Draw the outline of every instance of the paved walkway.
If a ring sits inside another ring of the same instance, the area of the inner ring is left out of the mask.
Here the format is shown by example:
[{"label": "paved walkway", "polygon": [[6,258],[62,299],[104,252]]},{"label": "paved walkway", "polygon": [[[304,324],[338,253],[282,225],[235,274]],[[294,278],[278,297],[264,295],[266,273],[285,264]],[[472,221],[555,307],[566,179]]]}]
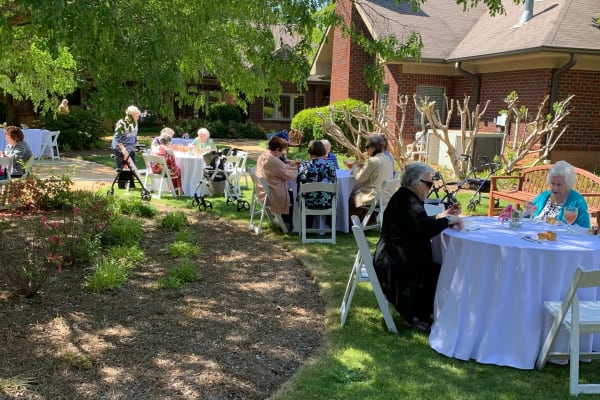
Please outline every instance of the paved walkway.
[{"label": "paved walkway", "polygon": [[[83,160],[75,158],[63,157],[58,160],[43,159],[34,161],[33,170],[34,174],[41,177],[56,176],[60,176],[67,173],[76,186],[92,190],[100,189],[111,185],[116,175],[115,169],[98,163]],[[232,139],[228,140],[216,139],[216,142],[230,147],[242,149],[249,152],[249,158],[256,160],[265,149],[259,146],[259,140],[239,139]]]}]

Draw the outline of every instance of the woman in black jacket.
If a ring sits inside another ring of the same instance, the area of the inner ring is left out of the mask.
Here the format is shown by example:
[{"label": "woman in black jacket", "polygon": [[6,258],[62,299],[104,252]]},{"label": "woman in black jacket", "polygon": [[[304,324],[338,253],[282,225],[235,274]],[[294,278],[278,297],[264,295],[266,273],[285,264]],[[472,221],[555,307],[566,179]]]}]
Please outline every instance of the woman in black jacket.
[{"label": "woman in black jacket", "polygon": [[457,207],[453,207],[435,216],[428,216],[423,205],[433,183],[432,178],[435,171],[425,163],[410,163],[406,168],[401,179],[401,187],[391,198],[384,211],[381,236],[377,244],[374,259],[374,264],[382,289],[388,300],[392,303],[408,324],[425,331],[429,331],[432,320],[433,303],[440,265],[433,262],[431,239],[450,226],[462,229],[462,220],[457,215],[461,210]]}]

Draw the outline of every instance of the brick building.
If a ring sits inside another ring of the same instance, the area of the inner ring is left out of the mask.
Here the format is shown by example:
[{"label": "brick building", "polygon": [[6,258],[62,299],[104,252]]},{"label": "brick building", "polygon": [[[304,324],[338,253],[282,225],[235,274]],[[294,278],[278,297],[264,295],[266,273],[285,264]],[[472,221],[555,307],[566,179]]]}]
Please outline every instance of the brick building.
[{"label": "brick building", "polygon": [[[427,0],[416,13],[410,4],[390,1],[336,0],[336,11],[344,20],[369,37],[381,39],[392,35],[402,40],[411,31],[420,33],[424,46],[420,62],[410,59],[385,62],[384,89],[378,94],[369,89],[363,76],[362,68],[371,57],[342,34],[340,28],[329,29],[312,66],[312,81],[330,82],[330,102],[351,98],[366,102],[386,100],[388,114],[395,119],[401,116],[393,101],[399,95],[423,94],[438,100],[437,104],[443,104],[443,95],[462,101],[465,95],[471,96],[471,106],[491,100],[483,119],[485,124],[480,131],[495,131],[494,120],[506,106],[503,100],[513,89],[519,93],[519,103],[534,113],[546,95],[550,95],[549,112],[552,103],[574,94],[571,104],[572,112],[564,121],[568,129],[552,152],[552,161],[565,159],[580,167],[594,170],[600,167],[600,135],[596,132],[600,117],[600,28],[593,22],[600,10],[596,0],[527,0],[525,5],[515,5],[511,2],[504,2],[506,15],[489,16],[487,8],[481,6],[465,11],[454,2],[446,0]],[[418,114],[410,101],[405,129],[406,140],[410,140],[420,128]],[[452,122],[455,128],[461,128],[457,120]]]}]

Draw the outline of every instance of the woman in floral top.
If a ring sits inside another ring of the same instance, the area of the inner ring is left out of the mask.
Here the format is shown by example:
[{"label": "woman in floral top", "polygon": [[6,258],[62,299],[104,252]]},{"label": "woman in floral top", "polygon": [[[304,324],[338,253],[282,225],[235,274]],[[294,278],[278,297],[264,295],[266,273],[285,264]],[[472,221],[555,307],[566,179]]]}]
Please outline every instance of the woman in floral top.
[{"label": "woman in floral top", "polygon": [[[328,183],[336,183],[336,169],[333,163],[323,158],[328,156],[323,142],[316,140],[309,142],[308,149],[310,160],[302,162],[299,167],[297,180],[298,184],[298,190],[301,183],[321,182]],[[327,192],[312,192],[305,194],[306,202],[306,207],[314,209],[322,209],[331,207],[332,198],[332,194]],[[306,224],[310,224],[309,220]]]}]

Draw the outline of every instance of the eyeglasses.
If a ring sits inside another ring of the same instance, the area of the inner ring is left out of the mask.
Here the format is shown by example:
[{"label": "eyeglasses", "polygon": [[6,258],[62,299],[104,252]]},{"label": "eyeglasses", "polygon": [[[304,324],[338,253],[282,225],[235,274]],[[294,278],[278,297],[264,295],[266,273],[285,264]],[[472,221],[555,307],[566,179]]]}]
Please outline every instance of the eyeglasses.
[{"label": "eyeglasses", "polygon": [[373,145],[369,144],[368,143],[365,147],[366,150],[367,148],[367,150],[371,147],[373,147]]},{"label": "eyeglasses", "polygon": [[435,183],[432,181],[422,180],[421,178],[420,182],[426,185],[430,190],[433,185]]}]

